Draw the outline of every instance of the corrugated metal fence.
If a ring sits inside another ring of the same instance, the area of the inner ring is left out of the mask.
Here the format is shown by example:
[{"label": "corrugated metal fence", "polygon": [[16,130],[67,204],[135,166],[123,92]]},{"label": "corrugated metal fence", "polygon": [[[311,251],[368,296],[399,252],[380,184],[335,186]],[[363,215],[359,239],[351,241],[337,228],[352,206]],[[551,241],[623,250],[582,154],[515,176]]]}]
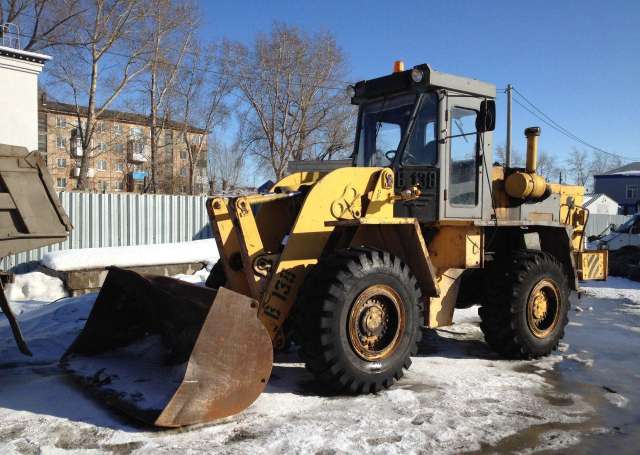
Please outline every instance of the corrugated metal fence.
[{"label": "corrugated metal fence", "polygon": [[205,205],[207,196],[122,194],[115,193],[111,194],[62,192],[58,196],[74,227],[69,237],[65,242],[7,257],[0,261],[0,267],[4,270],[12,270],[17,266],[41,259],[45,252],[63,249],[151,244],[186,241],[211,237]]},{"label": "corrugated metal fence", "polygon": [[586,237],[593,235],[598,235],[602,233],[612,224],[619,225],[623,223],[631,217],[628,215],[617,215],[595,214],[590,214],[589,219],[587,225],[586,233]]}]

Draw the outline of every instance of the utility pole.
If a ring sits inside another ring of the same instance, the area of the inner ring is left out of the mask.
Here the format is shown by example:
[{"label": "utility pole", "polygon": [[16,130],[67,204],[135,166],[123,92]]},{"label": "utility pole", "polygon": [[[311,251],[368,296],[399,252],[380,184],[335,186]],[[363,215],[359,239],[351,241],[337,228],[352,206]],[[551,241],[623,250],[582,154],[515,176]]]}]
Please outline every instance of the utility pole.
[{"label": "utility pole", "polygon": [[506,139],[505,162],[505,166],[510,168],[511,164],[511,136],[512,128],[511,124],[512,120],[512,85],[508,84],[506,89],[507,99],[507,130]]}]

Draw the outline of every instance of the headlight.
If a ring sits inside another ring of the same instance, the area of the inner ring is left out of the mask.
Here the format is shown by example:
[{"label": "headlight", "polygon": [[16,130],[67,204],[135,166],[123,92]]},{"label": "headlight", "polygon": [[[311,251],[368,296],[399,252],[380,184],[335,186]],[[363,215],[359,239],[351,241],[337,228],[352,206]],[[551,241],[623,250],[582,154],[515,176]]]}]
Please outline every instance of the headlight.
[{"label": "headlight", "polygon": [[348,85],[346,89],[346,92],[349,98],[353,98],[355,95],[355,87],[352,85]]},{"label": "headlight", "polygon": [[423,79],[423,74],[422,70],[415,68],[411,70],[411,77],[414,82],[417,83],[421,82]]}]

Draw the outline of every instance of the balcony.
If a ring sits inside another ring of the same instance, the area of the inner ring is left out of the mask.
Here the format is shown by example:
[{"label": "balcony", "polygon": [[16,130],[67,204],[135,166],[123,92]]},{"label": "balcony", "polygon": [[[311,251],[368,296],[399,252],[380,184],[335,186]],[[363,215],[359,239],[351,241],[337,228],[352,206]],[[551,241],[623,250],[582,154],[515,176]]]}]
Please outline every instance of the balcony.
[{"label": "balcony", "polygon": [[129,140],[127,143],[127,158],[129,162],[134,163],[144,163],[148,161],[148,157],[150,154],[150,149],[148,145],[144,144],[144,142],[136,140]]},{"label": "balcony", "polygon": [[132,152],[128,155],[128,161],[132,163],[136,163],[138,164],[147,162],[147,158],[144,153],[140,153]]},{"label": "balcony", "polygon": [[83,152],[82,143],[80,137],[72,137],[70,141],[70,151],[72,156],[78,158],[82,157],[83,156]]},{"label": "balcony", "polygon": [[148,172],[146,171],[134,171],[129,174],[131,180],[135,182],[137,182],[144,181],[147,176],[148,176]]},{"label": "balcony", "polygon": [[[77,167],[73,169],[72,175],[75,179],[80,177],[81,169],[80,167]],[[96,172],[94,168],[88,168],[87,171],[87,176],[88,178],[92,178],[94,177]]]}]

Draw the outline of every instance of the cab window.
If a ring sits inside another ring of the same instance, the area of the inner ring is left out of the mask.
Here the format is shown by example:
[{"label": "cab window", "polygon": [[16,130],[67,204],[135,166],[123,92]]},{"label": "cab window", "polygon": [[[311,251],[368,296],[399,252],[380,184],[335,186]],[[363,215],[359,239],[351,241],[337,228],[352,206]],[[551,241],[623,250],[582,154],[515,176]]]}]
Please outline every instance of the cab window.
[{"label": "cab window", "polygon": [[478,135],[476,131],[476,122],[477,112],[473,110],[454,106],[451,110],[451,125],[450,130],[453,134],[450,138],[450,163],[449,186],[450,204],[455,205],[478,205],[478,152]]},{"label": "cab window", "polygon": [[356,161],[356,166],[377,166],[382,167],[389,166],[407,129],[415,105],[416,95],[408,95],[374,102],[363,106],[359,126],[359,140]]},{"label": "cab window", "polygon": [[403,155],[402,164],[410,166],[431,166],[436,164],[438,160],[437,148],[437,96],[434,94],[428,94],[423,97],[415,122],[411,136]]}]

